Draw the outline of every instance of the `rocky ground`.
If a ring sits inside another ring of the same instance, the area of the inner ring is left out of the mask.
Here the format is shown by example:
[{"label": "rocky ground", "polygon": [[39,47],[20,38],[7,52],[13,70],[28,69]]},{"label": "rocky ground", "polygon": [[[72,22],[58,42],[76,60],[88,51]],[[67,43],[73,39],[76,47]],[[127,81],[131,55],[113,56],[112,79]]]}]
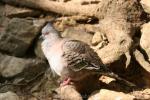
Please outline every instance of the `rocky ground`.
[{"label": "rocky ground", "polygon": [[[77,0],[37,0],[36,2],[31,0],[2,0],[0,3],[0,100],[83,100],[81,99],[95,100],[150,100],[150,38],[149,40],[150,34],[150,0]],[[51,21],[54,20],[54,26],[61,33],[63,37],[69,37],[86,42],[97,52],[103,63],[109,67],[112,71],[116,73],[121,77],[135,84],[137,87],[132,87],[125,86],[119,83],[114,79],[104,76],[98,77],[98,82],[92,77],[85,82],[78,83],[74,86],[59,87],[59,77],[54,77],[49,69],[49,65],[41,50],[41,42],[39,39],[41,29],[47,21]],[[79,93],[76,89],[76,85],[82,90],[86,90],[90,93]]]}]

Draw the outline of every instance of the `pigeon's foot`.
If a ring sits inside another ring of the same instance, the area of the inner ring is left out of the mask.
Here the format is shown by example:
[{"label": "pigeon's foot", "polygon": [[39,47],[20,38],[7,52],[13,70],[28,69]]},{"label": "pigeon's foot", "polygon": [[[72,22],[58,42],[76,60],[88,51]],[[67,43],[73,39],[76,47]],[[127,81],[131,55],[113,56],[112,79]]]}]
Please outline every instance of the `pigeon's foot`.
[{"label": "pigeon's foot", "polygon": [[70,84],[71,80],[70,78],[66,78],[60,85],[61,86],[65,86]]}]

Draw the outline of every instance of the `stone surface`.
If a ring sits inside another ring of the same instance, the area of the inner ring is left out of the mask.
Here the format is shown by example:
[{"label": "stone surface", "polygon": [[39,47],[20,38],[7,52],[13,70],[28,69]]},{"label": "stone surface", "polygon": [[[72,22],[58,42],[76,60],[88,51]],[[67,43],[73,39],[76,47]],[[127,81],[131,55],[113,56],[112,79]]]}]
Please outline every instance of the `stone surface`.
[{"label": "stone surface", "polygon": [[9,20],[10,19],[4,16],[5,14],[5,6],[4,5],[0,3],[0,33],[5,30],[5,26],[8,24]]},{"label": "stone surface", "polygon": [[148,88],[146,89],[141,90],[143,91],[133,91],[132,94],[133,95],[136,97],[136,100],[150,100],[150,89]]},{"label": "stone surface", "polygon": [[0,16],[3,16],[4,14],[4,7],[5,7],[1,2],[0,5]]},{"label": "stone surface", "polygon": [[141,0],[140,2],[145,12],[148,12],[146,13],[150,14],[150,0]]},{"label": "stone surface", "polygon": [[27,63],[30,63],[28,62],[30,61],[19,58],[9,56],[0,54],[0,72],[2,76],[7,77],[11,77],[16,75],[22,72],[24,68],[25,68]]},{"label": "stone surface", "polygon": [[93,35],[89,33],[88,33],[84,30],[77,29],[71,28],[67,28],[62,34],[63,37],[68,37],[78,40],[85,42],[89,44],[91,44],[91,42]]},{"label": "stone surface", "polygon": [[26,59],[14,57],[6,55],[0,54],[0,74],[4,77],[12,77],[21,73],[24,75],[28,75],[29,78],[30,76],[30,74],[37,73],[41,72],[42,70],[46,69],[46,67],[45,63],[42,62],[42,61],[34,59]]},{"label": "stone surface", "polygon": [[142,32],[140,43],[141,47],[144,49],[148,56],[148,60],[150,61],[150,38],[149,40],[150,34],[150,22],[145,24],[142,26],[141,32]]},{"label": "stone surface", "polygon": [[102,75],[99,80],[100,80],[105,83],[108,84],[112,82],[112,81],[116,81],[114,80],[116,79],[105,76]]},{"label": "stone surface", "polygon": [[93,37],[92,40],[92,45],[96,45],[101,42],[103,41],[103,37],[102,37],[100,32],[96,32]]},{"label": "stone surface", "polygon": [[76,91],[75,87],[74,87],[70,85],[68,85],[60,87],[56,90],[57,92],[60,96],[62,100],[82,100],[82,98],[79,92]]},{"label": "stone surface", "polygon": [[35,53],[37,57],[42,59],[46,59],[46,58],[41,48],[41,43],[42,41],[41,40],[37,40],[36,43],[34,50]]},{"label": "stone surface", "polygon": [[38,35],[41,28],[45,22],[45,20],[40,19],[42,20],[26,19],[15,18],[11,19],[6,27],[5,31],[0,33],[0,50],[15,56],[23,56],[26,52],[30,46],[31,46],[33,41],[37,36]]},{"label": "stone surface", "polygon": [[0,100],[19,100],[19,97],[14,93],[10,91],[9,91],[5,93],[0,93]]},{"label": "stone surface", "polygon": [[40,15],[41,12],[37,11],[38,10],[33,10],[25,8],[20,8],[8,5],[5,5],[5,15],[8,17],[12,17],[10,18],[15,17],[22,17],[20,18],[27,17],[32,17]]},{"label": "stone surface", "polygon": [[101,90],[97,93],[92,94],[89,98],[88,100],[134,100],[135,97],[131,95],[123,93],[124,92],[118,92],[104,89]]}]

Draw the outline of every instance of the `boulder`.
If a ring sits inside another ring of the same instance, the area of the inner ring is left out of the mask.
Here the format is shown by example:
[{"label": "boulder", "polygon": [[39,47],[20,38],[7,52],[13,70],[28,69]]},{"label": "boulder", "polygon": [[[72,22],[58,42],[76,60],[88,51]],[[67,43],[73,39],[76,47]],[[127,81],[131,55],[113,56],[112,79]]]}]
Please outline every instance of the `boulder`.
[{"label": "boulder", "polygon": [[134,96],[127,94],[126,94],[122,92],[118,92],[110,90],[103,89],[98,92],[91,95],[88,100],[133,100],[136,98]]},{"label": "boulder", "polygon": [[4,16],[5,14],[5,6],[4,5],[0,3],[0,33],[5,30],[5,26],[8,24],[9,20],[10,19]]},{"label": "boulder", "polygon": [[79,92],[77,91],[76,91],[75,87],[70,85],[65,85],[67,86],[60,87],[56,89],[57,93],[59,94],[61,99],[64,100],[82,100],[82,98]]},{"label": "boulder", "polygon": [[40,73],[38,72],[44,71],[47,67],[46,63],[40,60],[36,59],[27,59],[19,58],[11,56],[0,54],[0,73],[3,77],[7,77],[6,78],[15,76],[21,73],[21,75],[19,76],[25,77],[29,76],[27,77],[35,76],[33,75]]},{"label": "boulder", "polygon": [[132,91],[134,92],[130,93],[136,97],[136,100],[150,100],[150,89],[148,88],[144,89],[137,91],[139,90],[136,91]]},{"label": "boulder", "polygon": [[32,44],[34,39],[38,36],[39,32],[41,29],[41,28],[45,22],[45,20],[41,19],[42,20],[28,19],[22,19],[18,18],[14,18],[12,19],[11,19],[6,27],[5,31],[0,33],[0,50],[12,55],[17,56],[21,56],[25,55],[25,54],[28,49]]},{"label": "boulder", "polygon": [[150,14],[150,0],[141,0],[140,2],[145,12],[148,12],[146,13]]},{"label": "boulder", "polygon": [[19,100],[19,97],[14,93],[10,91],[9,91],[5,93],[0,93],[0,100]]},{"label": "boulder", "polygon": [[96,32],[93,37],[92,40],[92,45],[96,45],[101,42],[103,41],[102,33],[98,32]]},{"label": "boulder", "polygon": [[5,7],[4,4],[0,2],[0,19],[3,15],[4,17],[5,12],[4,14],[5,10],[4,11]]}]

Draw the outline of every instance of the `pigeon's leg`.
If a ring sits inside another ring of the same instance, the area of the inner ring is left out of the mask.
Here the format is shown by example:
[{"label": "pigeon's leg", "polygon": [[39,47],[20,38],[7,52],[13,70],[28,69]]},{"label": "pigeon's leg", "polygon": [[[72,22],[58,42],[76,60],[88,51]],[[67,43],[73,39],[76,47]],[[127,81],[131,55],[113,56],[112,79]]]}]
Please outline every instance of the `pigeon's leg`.
[{"label": "pigeon's leg", "polygon": [[71,81],[71,79],[70,78],[66,78],[60,85],[61,86],[69,85]]}]

